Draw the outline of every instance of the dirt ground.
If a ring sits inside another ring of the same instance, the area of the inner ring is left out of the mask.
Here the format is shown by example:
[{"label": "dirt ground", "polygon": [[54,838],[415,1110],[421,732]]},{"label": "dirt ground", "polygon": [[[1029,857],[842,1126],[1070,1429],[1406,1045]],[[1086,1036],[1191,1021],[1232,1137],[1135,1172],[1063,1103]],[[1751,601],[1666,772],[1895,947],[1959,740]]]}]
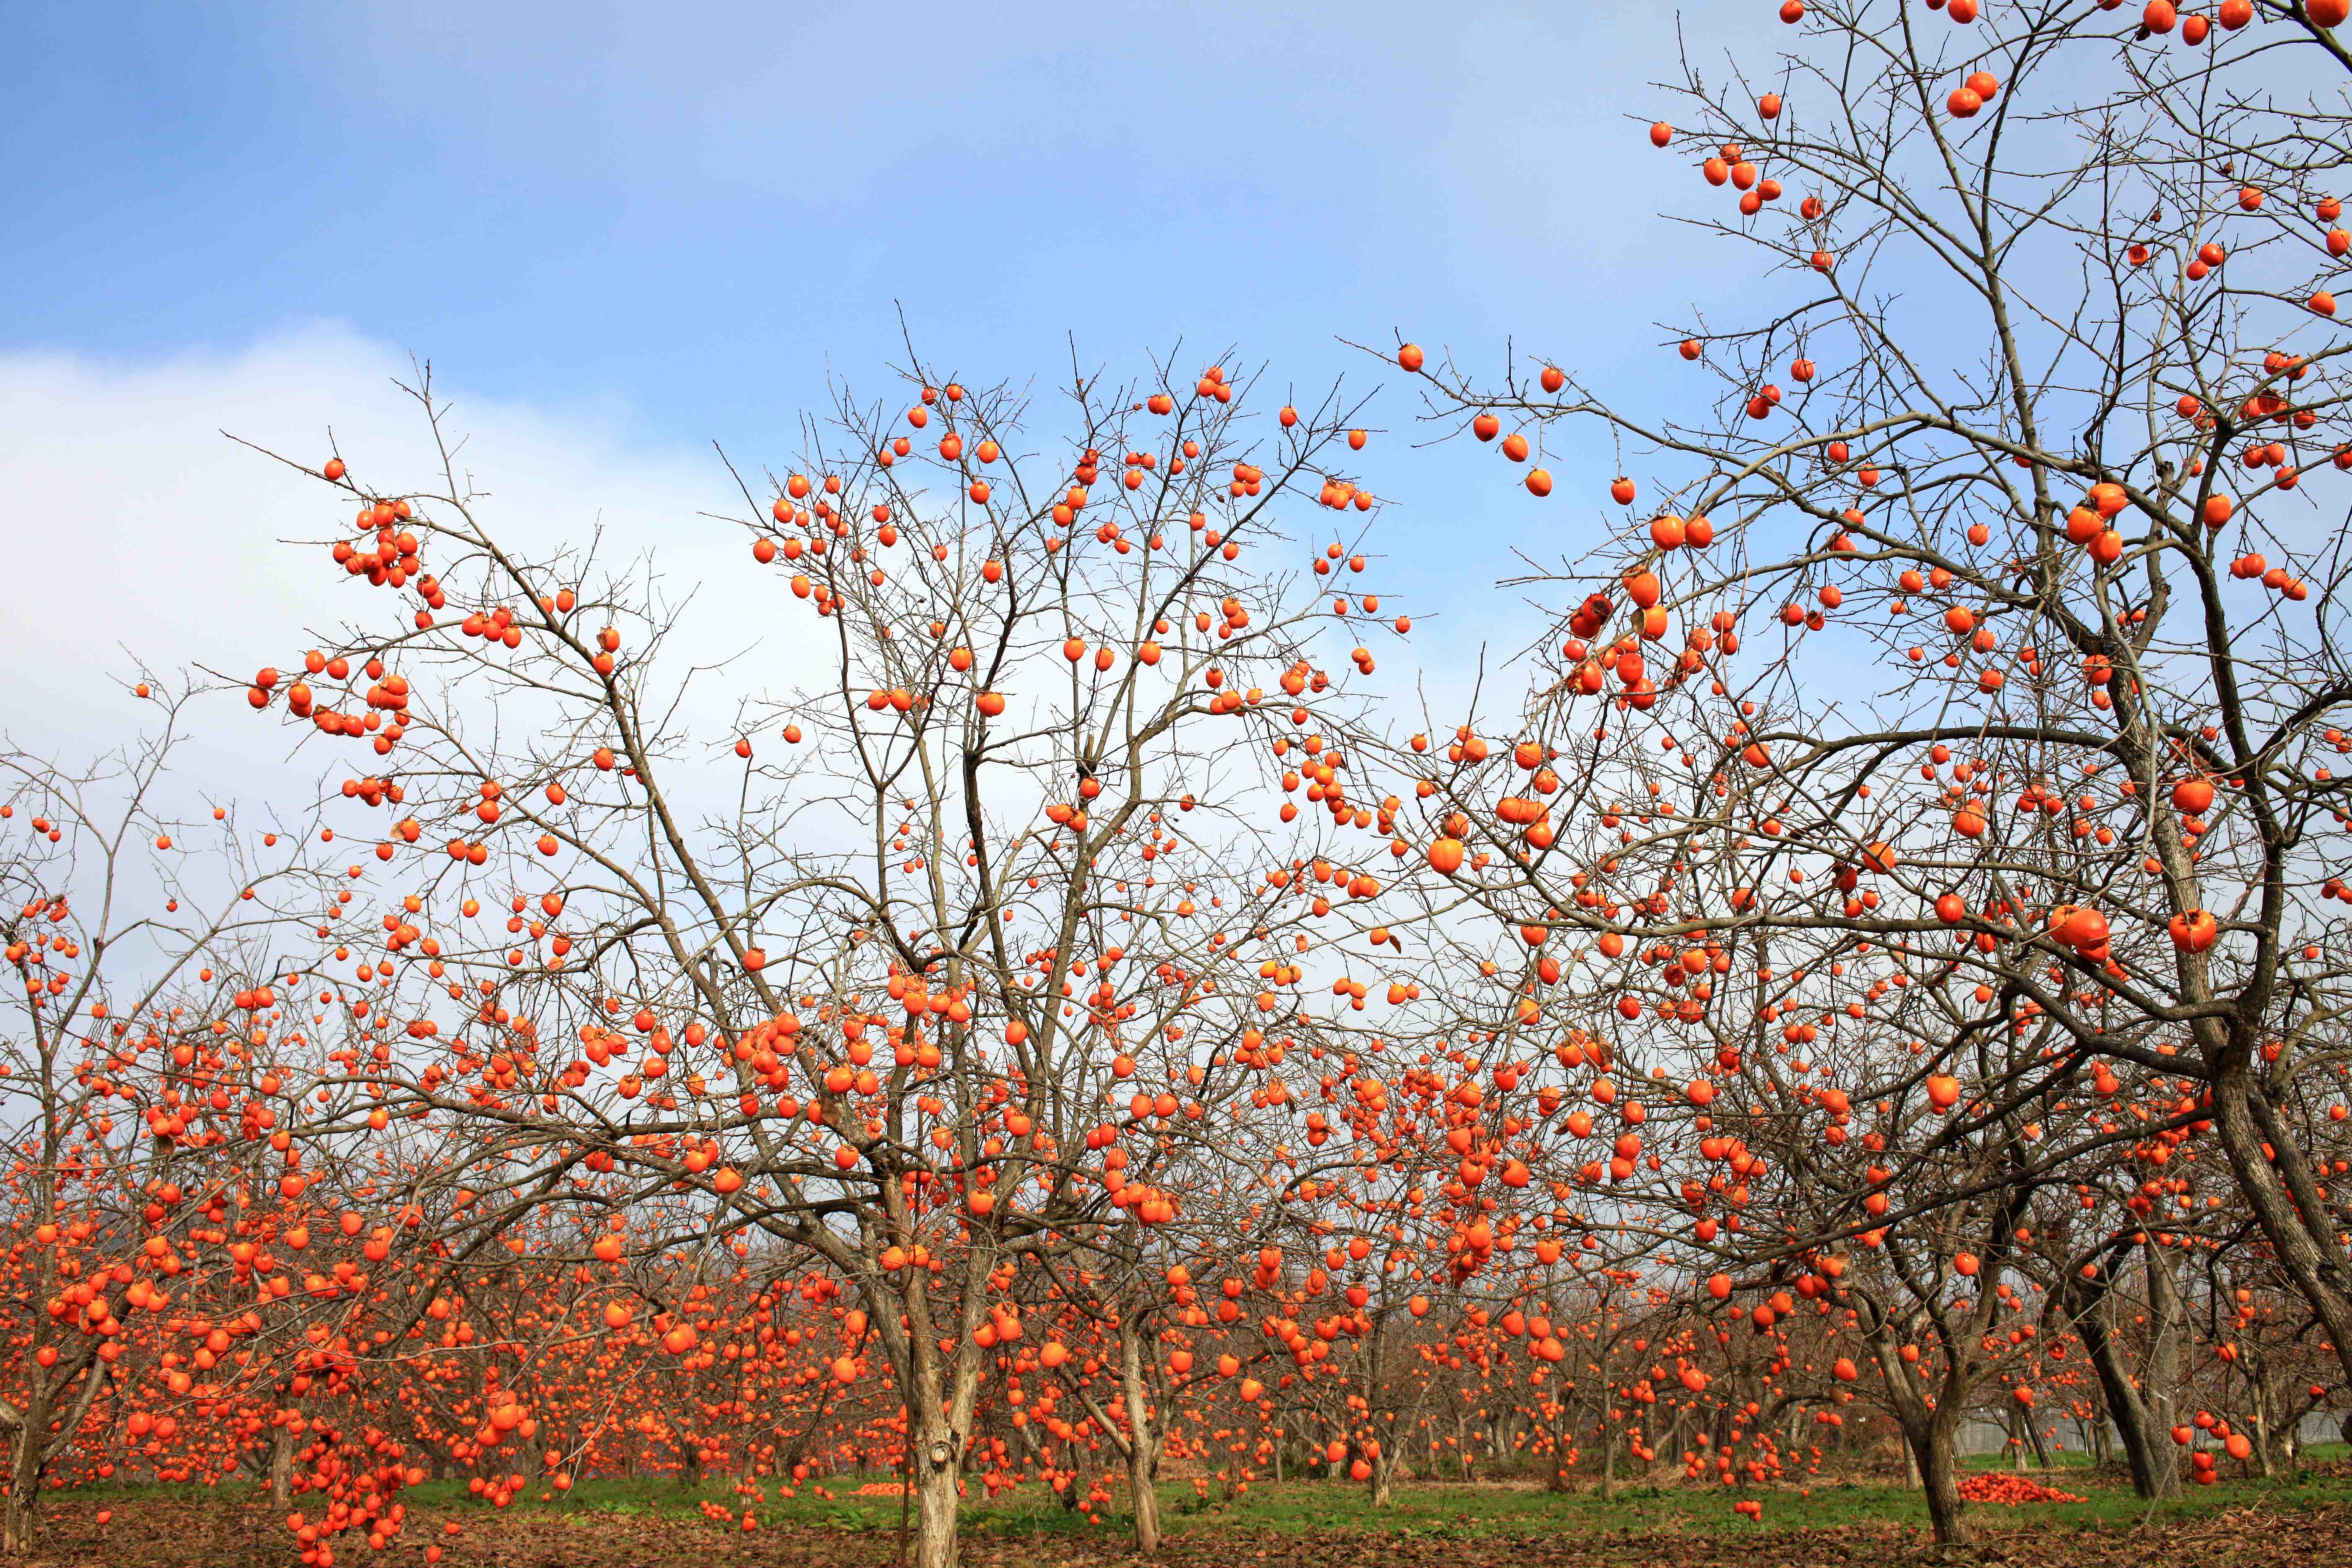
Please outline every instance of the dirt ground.
[{"label": "dirt ground", "polygon": [[[1886,1563],[1932,1560],[1933,1551],[1916,1531],[1891,1525],[1801,1531],[1765,1528],[1733,1531],[1484,1534],[1471,1539],[1430,1531],[1369,1531],[1318,1535],[1240,1527],[1193,1531],[1171,1538],[1156,1562],[1175,1568],[1734,1568]],[[397,1542],[378,1553],[349,1535],[337,1543],[337,1564],[421,1565],[427,1543],[444,1545],[443,1568],[639,1568],[677,1563],[879,1568],[897,1560],[896,1533],[788,1526],[748,1534],[698,1519],[625,1514],[419,1510]],[[2250,1568],[2352,1566],[2352,1506],[2339,1503],[2299,1510],[2248,1510],[2189,1519],[2150,1530],[2080,1531],[1987,1524],[1960,1562],[2089,1568]],[[285,1568],[298,1560],[282,1519],[256,1505],[230,1501],[133,1500],[111,1502],[111,1520],[100,1524],[100,1502],[63,1496],[44,1509],[41,1568]],[[1137,1562],[1124,1536],[1108,1528],[1096,1534],[998,1537],[979,1530],[966,1533],[963,1560],[973,1568],[1072,1568]],[[461,1518],[462,1533],[450,1538],[442,1528],[448,1518]]]}]

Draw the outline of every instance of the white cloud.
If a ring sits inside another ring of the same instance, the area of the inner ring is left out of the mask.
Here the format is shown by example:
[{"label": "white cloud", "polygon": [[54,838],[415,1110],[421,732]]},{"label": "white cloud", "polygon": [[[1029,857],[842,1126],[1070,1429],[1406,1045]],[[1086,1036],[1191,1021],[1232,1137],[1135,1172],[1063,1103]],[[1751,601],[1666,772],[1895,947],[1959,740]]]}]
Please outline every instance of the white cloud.
[{"label": "white cloud", "polygon": [[[142,661],[161,671],[202,666],[240,676],[265,664],[294,666],[318,629],[348,616],[383,616],[387,606],[332,569],[322,548],[285,541],[324,539],[347,520],[321,485],[226,438],[223,430],[314,464],[326,457],[330,426],[355,470],[385,490],[426,487],[436,477],[429,437],[416,405],[393,384],[413,374],[406,355],[334,324],[288,332],[240,353],[190,356],[155,364],[114,364],[55,354],[0,353],[0,559],[6,572],[8,635],[0,640],[0,725],[20,742],[71,758],[117,743],[149,715],[126,689]],[[672,593],[694,586],[698,605],[677,652],[699,659],[761,645],[730,687],[782,695],[797,679],[772,580],[747,571],[742,534],[699,513],[741,511],[742,501],[713,453],[635,444],[613,410],[541,408],[474,401],[445,381],[465,460],[499,531],[533,542],[581,537],[601,522],[607,562],[656,549]],[[204,790],[229,794],[290,747],[293,732],[259,723],[233,695],[205,704],[183,769]],[[318,773],[308,757],[295,766],[305,782]]]},{"label": "white cloud", "polygon": [[[359,479],[387,493],[436,487],[438,465],[418,407],[394,382],[414,375],[406,354],[337,324],[286,332],[247,349],[129,365],[58,354],[0,353],[0,560],[8,574],[8,636],[0,638],[0,729],[19,744],[71,761],[120,744],[154,714],[128,692],[142,663],[161,672],[205,667],[240,681],[263,664],[290,669],[345,618],[387,628],[394,605],[336,569],[318,542],[347,527],[346,508],[318,482],[228,438],[225,431],[308,463],[325,459],[329,429]],[[478,402],[446,370],[436,384],[455,405],[448,428],[463,437],[462,468],[488,498],[481,510],[497,532],[534,551],[604,529],[599,558],[610,567],[653,552],[668,597],[695,596],[663,656],[667,673],[751,651],[721,677],[697,681],[681,713],[693,737],[723,748],[741,698],[779,698],[824,679],[830,648],[807,642],[818,625],[773,573],[751,567],[743,533],[702,513],[740,514],[743,500],[710,448],[650,445],[632,437],[627,409]],[[350,766],[352,752],[310,743],[277,711],[258,718],[234,689],[202,701],[166,812],[187,814],[216,799],[297,812]],[[1523,632],[1486,615],[1440,616],[1403,647],[1376,637],[1397,732],[1455,723],[1467,703],[1482,637],[1497,636],[1486,679],[1514,694],[1525,674],[1491,667],[1516,650]],[[759,494],[763,459],[784,460],[779,450],[736,454]],[[1390,582],[1394,606],[1423,617],[1444,604],[1418,603]],[[729,794],[732,758],[699,780]]]}]

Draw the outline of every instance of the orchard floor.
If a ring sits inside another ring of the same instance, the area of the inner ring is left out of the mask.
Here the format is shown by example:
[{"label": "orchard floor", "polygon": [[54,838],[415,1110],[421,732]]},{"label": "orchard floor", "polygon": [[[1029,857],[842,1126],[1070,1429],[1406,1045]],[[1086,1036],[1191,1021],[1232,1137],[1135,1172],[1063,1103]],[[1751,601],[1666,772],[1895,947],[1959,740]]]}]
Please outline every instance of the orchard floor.
[{"label": "orchard floor", "polygon": [[[1745,1568],[1917,1562],[1933,1557],[1917,1495],[1885,1484],[1836,1482],[1748,1493],[1764,1502],[1760,1524],[1733,1513],[1724,1490],[1624,1486],[1606,1503],[1591,1489],[1562,1495],[1507,1482],[1401,1484],[1389,1509],[1374,1514],[1359,1488],[1316,1482],[1258,1485],[1234,1501],[1200,1504],[1188,1484],[1164,1488],[1165,1563],[1173,1568]],[[443,1568],[631,1568],[670,1563],[882,1568],[897,1561],[898,1500],[855,1495],[856,1480],[841,1478],[834,1501],[812,1493],[754,1504],[760,1528],[749,1534],[703,1510],[743,1506],[724,1482],[690,1489],[667,1481],[586,1481],[560,1500],[533,1494],[501,1511],[473,1502],[452,1483],[411,1491],[411,1523],[395,1544],[377,1553],[352,1535],[337,1541],[338,1565],[422,1568],[425,1545],[444,1545]],[[2352,1464],[2331,1458],[2275,1480],[2231,1479],[2151,1510],[2117,1482],[2073,1468],[2040,1478],[2085,1501],[1969,1508],[1979,1540],[1954,1561],[2111,1568],[2352,1565]],[[284,1521],[242,1484],[235,1489],[128,1489],[52,1494],[34,1563],[58,1568],[280,1568],[296,1561]],[[1133,1562],[1123,1505],[1092,1526],[1030,1488],[966,1511],[964,1561],[973,1568],[1046,1568]]]}]

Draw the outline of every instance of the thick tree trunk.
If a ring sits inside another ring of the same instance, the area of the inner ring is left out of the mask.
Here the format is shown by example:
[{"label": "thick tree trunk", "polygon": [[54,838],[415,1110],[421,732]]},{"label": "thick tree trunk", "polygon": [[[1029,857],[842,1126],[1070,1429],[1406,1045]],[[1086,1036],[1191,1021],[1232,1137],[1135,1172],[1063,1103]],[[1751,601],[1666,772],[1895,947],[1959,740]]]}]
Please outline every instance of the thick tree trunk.
[{"label": "thick tree trunk", "polygon": [[1139,1325],[1133,1319],[1122,1319],[1120,1325],[1122,1392],[1128,1416],[1126,1456],[1137,1552],[1147,1556],[1156,1554],[1161,1542],[1155,1479],[1158,1456],[1156,1436],[1148,1398]]},{"label": "thick tree trunk", "polygon": [[272,1430],[269,1472],[269,1483],[273,1510],[282,1513],[291,1508],[294,1458],[296,1447],[290,1424],[281,1421]]},{"label": "thick tree trunk", "polygon": [[1376,1509],[1385,1509],[1391,1504],[1395,1472],[1399,1463],[1398,1456],[1393,1450],[1384,1446],[1379,1454],[1371,1456],[1370,1460],[1370,1475],[1369,1485],[1370,1505]]},{"label": "thick tree trunk", "polygon": [[37,1384],[23,1413],[12,1447],[8,1493],[0,1516],[0,1553],[13,1559],[31,1555],[36,1523],[34,1510],[43,1473],[50,1412],[45,1387]]},{"label": "thick tree trunk", "polygon": [[1970,1537],[1958,1489],[1954,1439],[1965,1405],[1966,1384],[1956,1368],[1946,1374],[1932,1409],[1914,1380],[1910,1363],[1903,1361],[1892,1321],[1883,1317],[1871,1332],[1870,1342],[1884,1376],[1891,1409],[1904,1435],[1904,1447],[1927,1506],[1935,1540],[1939,1546],[1967,1545]]},{"label": "thick tree trunk", "polygon": [[2075,1287],[2074,1296],[2083,1305],[2072,1317],[2092,1362],[2126,1454],[2137,1495],[2150,1500],[2179,1496],[2181,1486],[2170,1428],[2175,1419],[2174,1396],[2180,1373],[2182,1311],[2170,1257],[2150,1238],[2142,1250],[2148,1300],[2149,1349],[2141,1375],[2136,1381],[2110,1326],[2111,1287],[2104,1279],[2094,1288]]},{"label": "thick tree trunk", "polygon": [[1160,1542],[1159,1508],[1150,1464],[1138,1455],[1130,1454],[1128,1466],[1129,1481],[1133,1510],[1135,1543],[1138,1554],[1147,1556],[1157,1554]]},{"label": "thick tree trunk", "polygon": [[2352,1372],[2352,1262],[2337,1241],[2305,1156],[2273,1115],[2257,1080],[2252,1056],[2242,1053],[2225,1066],[2213,1086],[2213,1121],[2241,1190],[2279,1262],[2326,1330],[2339,1362]]},{"label": "thick tree trunk", "polygon": [[1919,1471],[1935,1540],[1940,1545],[1966,1545],[1971,1537],[1957,1487],[1957,1465],[1953,1441],[1957,1410],[1948,1415],[1946,1406],[1939,1406],[1925,1424],[1907,1433]]},{"label": "thick tree trunk", "polygon": [[5,1508],[5,1520],[0,1521],[0,1555],[12,1560],[30,1557],[33,1542],[32,1491],[13,1478]]},{"label": "thick tree trunk", "polygon": [[914,1555],[915,1568],[954,1568],[958,1559],[959,1493],[960,1468],[958,1447],[942,1423],[918,1434],[912,1469],[917,1498],[917,1525]]},{"label": "thick tree trunk", "polygon": [[861,1290],[873,1310],[870,1324],[890,1359],[898,1384],[908,1427],[907,1484],[913,1488],[915,1505],[914,1568],[954,1568],[958,1561],[961,1489],[981,1363],[976,1336],[985,1319],[991,1254],[976,1244],[963,1262],[961,1310],[952,1326],[934,1321],[923,1271],[913,1270],[913,1288],[902,1291],[877,1277],[861,1281]]}]

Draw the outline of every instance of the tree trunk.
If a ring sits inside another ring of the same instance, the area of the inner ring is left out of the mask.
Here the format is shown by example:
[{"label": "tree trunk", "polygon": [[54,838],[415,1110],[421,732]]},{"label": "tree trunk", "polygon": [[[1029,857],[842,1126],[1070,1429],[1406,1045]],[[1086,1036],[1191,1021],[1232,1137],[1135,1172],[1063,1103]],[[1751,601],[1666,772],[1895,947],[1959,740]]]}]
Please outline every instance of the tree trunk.
[{"label": "tree trunk", "polygon": [[956,1568],[960,1500],[958,1488],[960,1469],[956,1445],[942,1424],[919,1434],[911,1468],[917,1490],[917,1527],[914,1555],[915,1568]]},{"label": "tree trunk", "polygon": [[1123,1318],[1120,1323],[1121,1380],[1129,1428],[1126,1456],[1137,1552],[1147,1557],[1157,1553],[1161,1541],[1156,1489],[1157,1444],[1148,1399],[1139,1326],[1133,1318]]},{"label": "tree trunk", "polygon": [[270,1494],[274,1511],[284,1512],[292,1507],[292,1485],[295,1443],[290,1423],[280,1421],[272,1430],[269,1478]]},{"label": "tree trunk", "polygon": [[2180,1370],[2181,1311],[2171,1260],[2151,1237],[2143,1249],[2151,1340],[2142,1375],[2135,1382],[2108,1321],[2113,1288],[2104,1278],[2095,1286],[2074,1285],[2072,1298],[2080,1307],[2071,1317],[2091,1359],[2125,1451],[2137,1497],[2150,1500],[2179,1496],[2181,1486],[2170,1428],[2174,1422],[2174,1395]]},{"label": "tree trunk", "polygon": [[1932,1408],[1914,1381],[1909,1364],[1902,1360],[1892,1321],[1883,1316],[1869,1335],[1873,1352],[1882,1370],[1892,1411],[1903,1433],[1905,1456],[1913,1467],[1928,1510],[1935,1540],[1939,1546],[1967,1545],[1970,1537],[1958,1492],[1954,1437],[1966,1404],[1967,1384],[1958,1364],[1948,1370]]},{"label": "tree trunk", "polygon": [[2258,1371],[2249,1374],[2252,1457],[2258,1474],[2267,1480],[2275,1475],[2273,1447],[2277,1435],[2273,1415],[2278,1405],[2273,1380],[2263,1372]]},{"label": "tree trunk", "polygon": [[0,1526],[0,1552],[11,1558],[24,1558],[31,1555],[35,1528],[34,1510],[42,1476],[50,1412],[43,1380],[38,1380],[23,1413],[13,1447],[8,1492]]},{"label": "tree trunk", "polygon": [[1916,1463],[1936,1542],[1940,1545],[1966,1545],[1971,1538],[1957,1488],[1957,1467],[1953,1441],[1958,1408],[1940,1405],[1923,1426],[1906,1432]]},{"label": "tree trunk", "polygon": [[2305,1153],[2277,1121],[2255,1078],[2256,1069],[2250,1056],[2232,1047],[2232,1056],[2213,1082],[2213,1120],[2238,1184],[2280,1264],[2327,1331],[2339,1363],[2352,1371],[2352,1267],[2331,1226],[2318,1226],[2304,1216],[2327,1215]]},{"label": "tree trunk", "polygon": [[29,1557],[32,1550],[33,1522],[30,1493],[13,1479],[5,1504],[5,1520],[0,1521],[0,1554],[13,1560]]},{"label": "tree trunk", "polygon": [[1385,1509],[1391,1504],[1394,1476],[1399,1461],[1395,1452],[1385,1445],[1381,1452],[1370,1458],[1370,1477],[1369,1483],[1370,1505],[1376,1509]]},{"label": "tree trunk", "polygon": [[923,1271],[916,1270],[913,1288],[900,1292],[885,1282],[861,1280],[861,1289],[875,1310],[871,1319],[898,1380],[908,1423],[908,1483],[914,1488],[916,1506],[915,1568],[956,1568],[961,1479],[979,1374],[979,1352],[975,1336],[985,1316],[985,1281],[992,1258],[987,1249],[975,1244],[963,1262],[962,1310],[951,1331],[933,1322]]}]

